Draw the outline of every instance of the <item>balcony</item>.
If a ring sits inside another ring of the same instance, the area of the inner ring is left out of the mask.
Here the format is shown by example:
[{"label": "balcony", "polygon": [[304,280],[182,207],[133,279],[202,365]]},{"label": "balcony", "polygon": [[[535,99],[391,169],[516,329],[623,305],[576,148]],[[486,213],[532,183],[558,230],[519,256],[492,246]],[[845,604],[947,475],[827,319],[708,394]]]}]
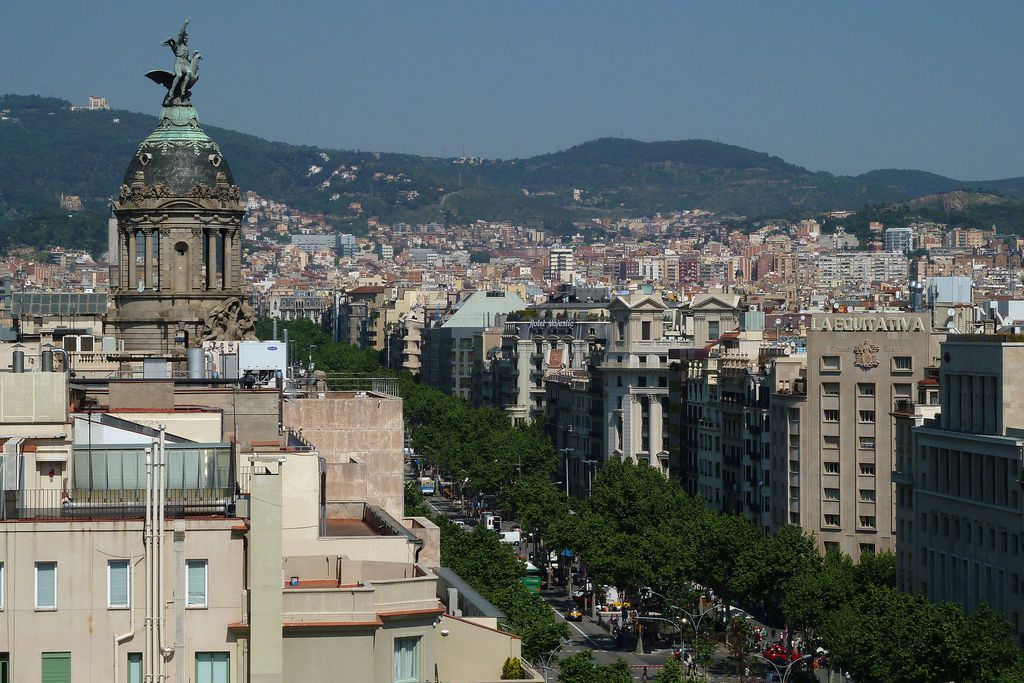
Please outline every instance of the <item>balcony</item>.
[{"label": "balcony", "polygon": [[892,480],[895,484],[900,485],[913,486],[914,482],[913,473],[908,471],[894,470],[892,472]]},{"label": "balcony", "polygon": [[351,560],[342,556],[285,557],[283,569],[284,575],[282,617],[286,627],[335,626],[340,623],[380,624],[380,617],[404,613],[441,612],[437,596],[436,577],[417,564],[392,562]]},{"label": "balcony", "polygon": [[[146,503],[146,489],[97,490],[23,489],[3,492],[2,519],[11,520],[46,519],[140,519],[145,517]],[[165,517],[178,518],[190,516],[234,516],[234,506],[233,489],[181,489],[166,491],[165,504]]]}]

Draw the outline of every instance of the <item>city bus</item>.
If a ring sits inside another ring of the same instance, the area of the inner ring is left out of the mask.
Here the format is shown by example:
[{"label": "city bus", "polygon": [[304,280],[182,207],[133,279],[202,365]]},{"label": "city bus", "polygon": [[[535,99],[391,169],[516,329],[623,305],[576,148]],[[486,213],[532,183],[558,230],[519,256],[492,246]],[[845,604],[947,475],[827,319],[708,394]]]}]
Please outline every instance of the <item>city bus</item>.
[{"label": "city bus", "polygon": [[542,587],[545,572],[527,560],[526,565],[526,570],[522,580],[523,585],[530,591],[535,593],[539,593]]},{"label": "city bus", "polygon": [[435,480],[431,477],[419,477],[419,486],[421,494],[426,495],[433,495],[435,492]]}]

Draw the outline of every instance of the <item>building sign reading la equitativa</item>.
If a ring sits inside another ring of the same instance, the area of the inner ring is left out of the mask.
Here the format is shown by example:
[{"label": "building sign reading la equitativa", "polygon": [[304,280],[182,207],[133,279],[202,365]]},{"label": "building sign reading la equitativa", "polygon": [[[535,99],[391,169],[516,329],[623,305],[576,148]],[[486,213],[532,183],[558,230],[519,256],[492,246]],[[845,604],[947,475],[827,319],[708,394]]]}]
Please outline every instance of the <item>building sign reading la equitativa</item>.
[{"label": "building sign reading la equitativa", "polygon": [[812,316],[811,325],[811,331],[834,332],[882,333],[893,332],[922,332],[928,330],[920,316],[881,316],[846,316],[836,317]]}]

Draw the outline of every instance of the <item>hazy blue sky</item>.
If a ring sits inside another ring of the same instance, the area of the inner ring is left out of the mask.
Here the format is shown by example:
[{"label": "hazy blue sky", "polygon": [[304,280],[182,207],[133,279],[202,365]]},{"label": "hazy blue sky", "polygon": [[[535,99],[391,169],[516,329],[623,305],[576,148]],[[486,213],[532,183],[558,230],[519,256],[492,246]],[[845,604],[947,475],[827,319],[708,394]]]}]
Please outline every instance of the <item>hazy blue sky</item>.
[{"label": "hazy blue sky", "polygon": [[4,2],[0,3],[0,92],[51,94],[84,104],[87,94],[105,95],[114,107],[157,113],[161,92],[141,74],[171,65],[170,51],[158,43],[175,32],[186,14],[192,17],[190,45],[205,55],[194,99],[203,121],[278,140],[324,146],[426,154],[519,157],[560,149],[600,136],[621,135],[647,140],[707,138],[754,148],[816,170],[853,174],[876,168],[919,168],[967,180],[1024,175],[1022,120],[1024,113],[1024,2],[727,2],[489,2],[161,2]]}]

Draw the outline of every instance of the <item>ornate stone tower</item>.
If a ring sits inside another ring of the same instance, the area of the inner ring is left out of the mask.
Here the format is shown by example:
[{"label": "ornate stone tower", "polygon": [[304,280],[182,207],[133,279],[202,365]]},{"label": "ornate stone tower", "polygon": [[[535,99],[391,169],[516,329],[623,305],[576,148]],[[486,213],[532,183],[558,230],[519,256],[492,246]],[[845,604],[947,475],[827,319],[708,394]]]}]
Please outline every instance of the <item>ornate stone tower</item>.
[{"label": "ornate stone tower", "polygon": [[152,71],[145,75],[168,89],[156,129],[140,144],[127,169],[114,210],[116,221],[117,264],[111,285],[113,305],[107,315],[107,324],[122,341],[126,350],[170,353],[211,339],[234,340],[252,337],[253,315],[243,296],[240,268],[241,240],[240,226],[244,211],[237,186],[217,144],[203,132],[190,99],[191,88],[198,79],[199,53],[188,54],[186,23],[176,39],[165,40],[175,54],[175,72]]}]

